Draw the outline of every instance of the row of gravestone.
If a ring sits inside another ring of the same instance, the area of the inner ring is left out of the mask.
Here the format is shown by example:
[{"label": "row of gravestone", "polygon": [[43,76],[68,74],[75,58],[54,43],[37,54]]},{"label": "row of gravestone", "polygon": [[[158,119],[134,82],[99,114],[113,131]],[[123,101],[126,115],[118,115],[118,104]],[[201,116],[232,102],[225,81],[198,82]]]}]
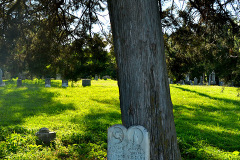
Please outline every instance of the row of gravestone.
[{"label": "row of gravestone", "polygon": [[[91,86],[91,80],[89,79],[82,79],[82,86],[85,86],[83,87],[87,86]],[[51,79],[50,78],[46,78],[45,81],[45,87],[51,87]],[[68,87],[68,80],[62,80],[62,87]]]},{"label": "row of gravestone", "polygon": [[[187,74],[185,78],[185,80],[181,80],[177,83],[179,84],[186,85],[184,84],[193,85],[202,85],[204,84],[203,79],[203,78],[201,75],[199,81],[198,78],[195,77],[193,81],[191,80],[190,79],[189,74]],[[209,85],[216,85],[215,71],[214,73],[214,71],[209,75],[208,84]],[[169,78],[168,77],[169,84],[173,84],[173,81]],[[219,83],[220,87],[221,86],[224,84],[221,80]]]}]

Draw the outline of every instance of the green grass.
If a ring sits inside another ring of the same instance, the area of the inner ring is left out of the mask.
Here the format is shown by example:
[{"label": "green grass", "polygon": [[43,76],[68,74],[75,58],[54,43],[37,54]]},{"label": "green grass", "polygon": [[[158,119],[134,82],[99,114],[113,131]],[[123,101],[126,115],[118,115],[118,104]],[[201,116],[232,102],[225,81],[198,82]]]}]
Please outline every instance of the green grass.
[{"label": "green grass", "polygon": [[[6,86],[0,88],[0,159],[102,159],[106,159],[107,143],[107,128],[112,125],[117,124],[121,124],[121,115],[119,105],[119,98],[117,82],[112,80],[104,80],[92,81],[92,86],[88,87],[81,87],[81,81],[68,84],[72,87],[64,88],[61,87],[61,81],[57,80],[52,81],[52,88],[44,88],[44,81],[40,80],[25,80],[22,87],[16,87],[16,80],[13,81],[5,81]],[[227,87],[222,91],[221,87],[214,86],[210,87],[206,86],[189,86],[171,85],[171,94],[174,107],[174,115],[180,149],[183,159],[240,159],[239,151],[240,145],[240,126],[239,117],[240,97],[237,97],[237,89],[232,87]],[[41,127],[46,127],[57,133],[57,139],[48,146],[39,143],[36,138],[35,134]]]}]

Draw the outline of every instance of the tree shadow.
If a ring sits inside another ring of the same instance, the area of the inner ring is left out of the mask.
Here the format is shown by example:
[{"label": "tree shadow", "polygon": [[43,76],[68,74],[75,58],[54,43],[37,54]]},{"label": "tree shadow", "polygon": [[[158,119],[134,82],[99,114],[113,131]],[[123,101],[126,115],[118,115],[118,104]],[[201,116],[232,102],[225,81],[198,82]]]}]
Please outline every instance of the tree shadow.
[{"label": "tree shadow", "polygon": [[238,114],[240,110],[240,102],[238,101],[225,98],[221,98],[207,95],[207,94],[176,86],[171,86],[181,90],[197,94],[201,97],[206,97],[217,101],[221,101],[227,104],[235,105],[234,110],[225,106],[215,107],[217,106],[202,104],[198,104],[195,102],[186,104],[177,105],[173,105],[174,111],[175,122],[179,144],[182,156],[185,159],[218,159],[209,154],[205,152],[202,148],[204,146],[211,146],[219,149],[224,152],[233,152],[239,150],[240,146],[240,142],[239,135],[236,131],[240,130],[239,118]]},{"label": "tree shadow", "polygon": [[[222,102],[233,104],[237,106],[240,106],[240,101],[230,99],[224,98],[215,97],[207,95],[207,94],[195,91],[181,87],[175,86],[171,86],[178,89],[179,89],[183,91],[186,91],[197,94],[201,96],[209,98],[215,100],[224,101]],[[224,109],[228,109],[227,107]],[[240,111],[240,108],[239,109]]]},{"label": "tree shadow", "polygon": [[48,91],[42,87],[39,87],[39,85],[33,84],[29,84],[22,87],[16,87],[14,82],[8,82],[10,83],[6,83],[6,87],[0,88],[0,118],[1,116],[0,122],[0,126],[5,126],[18,125],[23,123],[25,118],[39,115],[40,114],[45,114],[50,116],[53,115],[61,114],[63,112],[67,110],[75,110],[75,106],[71,103],[67,104],[63,104],[60,102],[54,100],[53,98],[59,95]]}]

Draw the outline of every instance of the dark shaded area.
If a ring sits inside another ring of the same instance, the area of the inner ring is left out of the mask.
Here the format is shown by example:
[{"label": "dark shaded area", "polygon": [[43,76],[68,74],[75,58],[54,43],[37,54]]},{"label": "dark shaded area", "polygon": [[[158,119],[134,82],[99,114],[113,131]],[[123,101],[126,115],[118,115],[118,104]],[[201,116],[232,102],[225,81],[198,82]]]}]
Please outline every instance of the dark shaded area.
[{"label": "dark shaded area", "polygon": [[[240,134],[235,134],[230,131],[235,131],[240,130],[239,119],[238,114],[240,111],[240,102],[235,100],[231,100],[226,98],[220,98],[208,95],[203,93],[177,86],[172,86],[172,87],[185,91],[197,94],[200,96],[219,101],[223,101],[226,105],[227,104],[235,105],[237,107],[233,110],[226,106],[220,106],[217,108],[211,105],[193,104],[192,109],[184,105],[174,105],[174,111],[175,122],[177,133],[179,145],[183,159],[188,159],[218,159],[212,155],[207,154],[202,148],[203,144],[207,144],[213,147],[216,147],[221,150],[227,152],[231,152],[239,150],[240,146]],[[210,128],[214,126],[217,126],[224,129],[224,131],[214,130]],[[190,113],[191,111],[192,115],[190,116],[182,115],[185,113]],[[218,114],[223,116],[219,117],[213,114],[212,113],[218,112]],[[202,125],[208,128],[198,127]]]},{"label": "dark shaded area", "polygon": [[[93,100],[99,102],[97,103],[101,103],[108,104],[106,108],[116,108],[116,111],[108,111],[108,109],[102,110],[104,109],[95,108],[97,109],[91,109],[90,113],[87,114],[83,117],[76,117],[71,120],[72,123],[80,124],[84,121],[83,133],[76,133],[62,139],[63,144],[66,146],[74,144],[79,144],[75,147],[75,151],[79,154],[79,157],[84,157],[87,159],[91,159],[91,153],[93,149],[95,149],[94,147],[98,147],[102,150],[107,150],[107,131],[109,127],[117,123],[121,118],[121,114],[117,109],[119,106],[119,101],[118,101],[114,99],[105,99],[101,100],[97,99],[93,99]],[[97,153],[100,149],[96,149]]]},{"label": "dark shaded area", "polygon": [[[3,126],[19,125],[23,122],[25,118],[41,114],[54,115],[60,114],[65,111],[68,110],[75,110],[75,108],[72,103],[68,104],[63,104],[59,102],[53,100],[53,98],[59,96],[58,94],[50,92],[48,92],[41,87],[43,83],[39,83],[39,85],[34,84],[30,84],[24,85],[24,82],[23,85],[25,87],[16,88],[12,87],[12,85],[16,85],[17,84],[13,81],[6,81],[6,85],[5,88],[10,88],[7,93],[4,93],[4,90],[0,88],[0,125]],[[51,85],[54,86],[55,84]],[[44,88],[44,83],[43,86]]]}]

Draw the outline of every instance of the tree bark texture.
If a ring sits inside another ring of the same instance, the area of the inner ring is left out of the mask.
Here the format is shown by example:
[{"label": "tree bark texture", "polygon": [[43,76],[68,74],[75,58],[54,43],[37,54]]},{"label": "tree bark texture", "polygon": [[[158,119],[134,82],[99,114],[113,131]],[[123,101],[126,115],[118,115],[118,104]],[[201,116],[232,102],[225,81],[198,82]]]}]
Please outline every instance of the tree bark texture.
[{"label": "tree bark texture", "polygon": [[142,125],[150,132],[150,154],[152,160],[177,160],[181,159],[180,152],[178,147],[173,114],[173,109],[170,94],[164,49],[164,45],[159,8],[158,5],[158,0],[108,0],[108,5],[113,36],[115,53],[116,54],[119,76],[118,81],[120,96],[120,104],[122,116],[122,123],[127,128],[133,125]]}]

